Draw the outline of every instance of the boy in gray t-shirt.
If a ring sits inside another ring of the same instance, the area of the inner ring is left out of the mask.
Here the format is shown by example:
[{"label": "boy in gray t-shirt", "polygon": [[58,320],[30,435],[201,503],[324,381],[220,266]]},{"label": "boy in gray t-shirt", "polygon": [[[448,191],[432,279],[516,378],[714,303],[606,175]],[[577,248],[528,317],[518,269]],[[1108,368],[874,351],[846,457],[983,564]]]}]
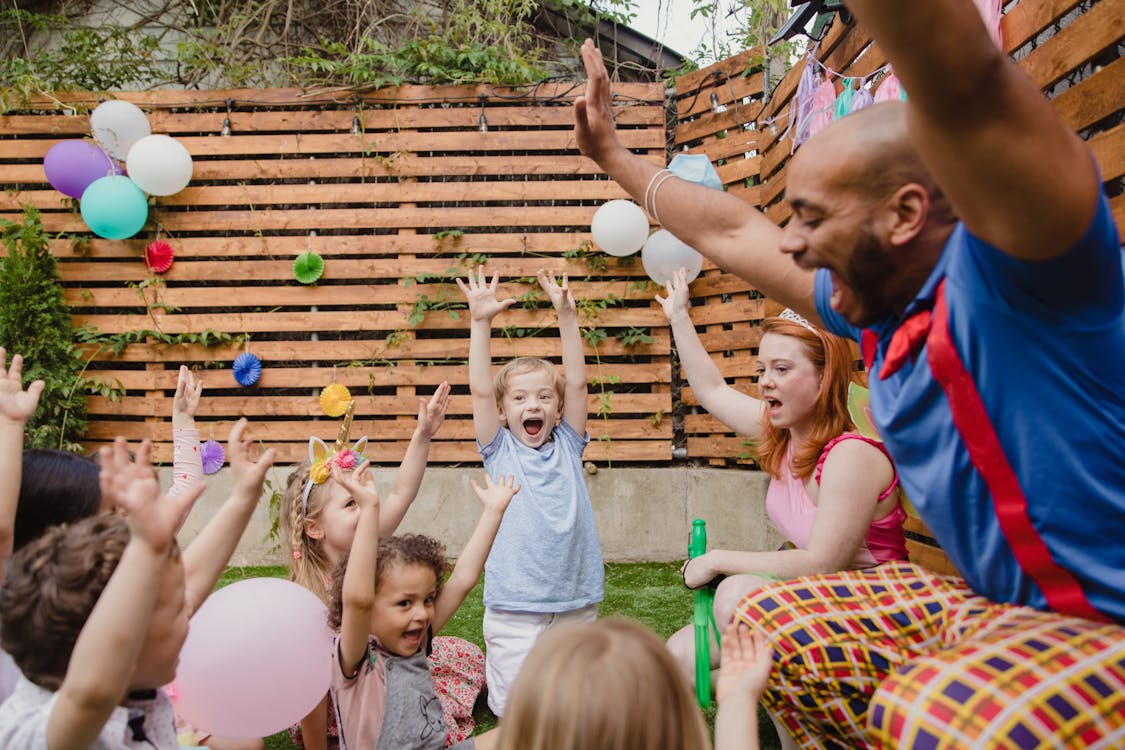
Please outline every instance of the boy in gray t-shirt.
[{"label": "boy in gray t-shirt", "polygon": [[582,454],[587,442],[587,383],[584,355],[574,301],[565,274],[560,284],[541,269],[537,281],[551,300],[558,316],[564,376],[551,363],[541,359],[518,358],[507,363],[493,380],[491,373],[490,337],[493,317],[516,301],[512,298],[497,300],[498,274],[489,282],[480,268],[465,281],[456,280],[467,299],[472,318],[469,363],[475,434],[486,470],[492,475],[515,475],[522,489],[511,501],[485,566],[484,629],[489,707],[501,717],[510,691],[529,649],[546,629],[563,621],[594,621],[604,593],[604,569],[591,504],[583,477]]}]

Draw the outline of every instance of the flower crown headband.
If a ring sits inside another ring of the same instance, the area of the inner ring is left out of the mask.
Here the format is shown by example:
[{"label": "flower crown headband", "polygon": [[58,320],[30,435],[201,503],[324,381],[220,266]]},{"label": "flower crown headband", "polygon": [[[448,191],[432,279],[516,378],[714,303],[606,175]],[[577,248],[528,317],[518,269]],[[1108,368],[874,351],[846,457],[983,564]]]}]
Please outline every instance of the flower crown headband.
[{"label": "flower crown headband", "polygon": [[331,448],[320,438],[310,436],[309,445],[309,457],[310,465],[309,476],[304,485],[302,496],[302,521],[307,517],[307,502],[313,486],[323,484],[331,475],[331,469],[333,465],[344,471],[351,470],[368,459],[364,452],[369,439],[365,436],[347,448],[355,403],[352,399],[347,407],[337,440]]}]

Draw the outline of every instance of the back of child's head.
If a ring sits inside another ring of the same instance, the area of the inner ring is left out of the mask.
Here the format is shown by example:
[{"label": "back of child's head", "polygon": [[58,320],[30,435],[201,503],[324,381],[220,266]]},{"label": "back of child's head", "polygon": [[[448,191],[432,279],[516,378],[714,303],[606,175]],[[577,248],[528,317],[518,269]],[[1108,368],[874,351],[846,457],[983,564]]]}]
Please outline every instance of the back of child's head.
[{"label": "back of child's head", "polygon": [[[375,579],[375,591],[378,591],[384,581],[397,567],[407,565],[419,565],[431,568],[435,574],[436,584],[435,595],[440,593],[449,566],[444,545],[436,539],[422,535],[408,534],[399,536],[383,537],[379,539]],[[342,623],[343,605],[342,595],[343,581],[347,566],[346,557],[336,569],[333,578],[329,609],[329,626],[334,629],[339,629]]]},{"label": "back of child's head", "polygon": [[611,617],[592,623],[562,625],[548,630],[536,644],[522,666],[501,725],[499,744],[500,750],[588,750],[710,750],[711,745],[700,709],[672,656],[660,638],[639,624]]},{"label": "back of child's head", "polygon": [[498,403],[502,402],[507,392],[509,382],[512,376],[537,371],[543,371],[549,375],[554,389],[561,405],[565,395],[565,376],[550,362],[541,358],[519,357],[508,361],[497,373],[494,380],[494,389],[495,397]]},{"label": "back of child's head", "polygon": [[14,528],[14,549],[17,550],[41,535],[51,526],[75,521],[95,515],[100,511],[101,495],[99,480],[99,468],[93,460],[70,452],[52,449],[28,449],[23,451],[20,488]]},{"label": "back of child's head", "polygon": [[0,643],[28,679],[46,689],[55,691],[61,685],[76,641],[80,632],[121,558],[131,536],[125,519],[115,514],[104,514],[53,527],[18,551],[9,561],[6,579],[0,589]]},{"label": "back of child's head", "polygon": [[[290,570],[289,579],[312,591],[325,603],[329,602],[333,564],[320,539],[311,538],[307,533],[307,521],[319,518],[326,505],[331,493],[329,481],[309,484],[311,463],[306,461],[295,467],[288,478],[279,515],[279,523],[283,540],[288,547]],[[309,487],[307,497],[304,493],[307,483]]]}]

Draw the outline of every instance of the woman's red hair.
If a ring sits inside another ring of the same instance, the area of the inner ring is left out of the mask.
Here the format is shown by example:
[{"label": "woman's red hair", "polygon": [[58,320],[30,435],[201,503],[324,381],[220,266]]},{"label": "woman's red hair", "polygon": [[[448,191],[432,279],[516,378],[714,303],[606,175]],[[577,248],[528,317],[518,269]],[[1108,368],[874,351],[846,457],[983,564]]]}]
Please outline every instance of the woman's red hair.
[{"label": "woman's red hair", "polygon": [[[813,428],[808,442],[794,447],[791,471],[794,477],[805,480],[811,477],[824,446],[835,437],[854,428],[848,409],[848,388],[853,376],[853,357],[846,341],[822,330],[813,330],[797,322],[782,318],[772,317],[764,320],[761,327],[762,335],[771,334],[791,337],[800,341],[807,356],[821,375],[821,381],[812,415]],[[788,429],[774,427],[763,411],[763,439],[756,449],[760,465],[774,477],[779,478],[785,465],[790,446],[791,435]]]}]

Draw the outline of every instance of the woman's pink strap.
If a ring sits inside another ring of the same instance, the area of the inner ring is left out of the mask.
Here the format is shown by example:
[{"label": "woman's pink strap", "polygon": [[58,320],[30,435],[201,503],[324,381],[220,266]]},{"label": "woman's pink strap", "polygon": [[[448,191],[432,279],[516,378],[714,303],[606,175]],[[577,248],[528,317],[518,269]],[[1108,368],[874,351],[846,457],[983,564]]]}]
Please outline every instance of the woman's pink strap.
[{"label": "woman's pink strap", "polygon": [[[823,465],[831,449],[841,441],[849,439],[858,439],[877,448],[884,454],[894,467],[893,460],[882,442],[857,433],[843,433],[827,443],[822,451],[817,463],[814,476],[816,483],[820,484]],[[879,496],[877,501],[882,501],[891,495],[900,482],[896,470],[891,483]]]}]

